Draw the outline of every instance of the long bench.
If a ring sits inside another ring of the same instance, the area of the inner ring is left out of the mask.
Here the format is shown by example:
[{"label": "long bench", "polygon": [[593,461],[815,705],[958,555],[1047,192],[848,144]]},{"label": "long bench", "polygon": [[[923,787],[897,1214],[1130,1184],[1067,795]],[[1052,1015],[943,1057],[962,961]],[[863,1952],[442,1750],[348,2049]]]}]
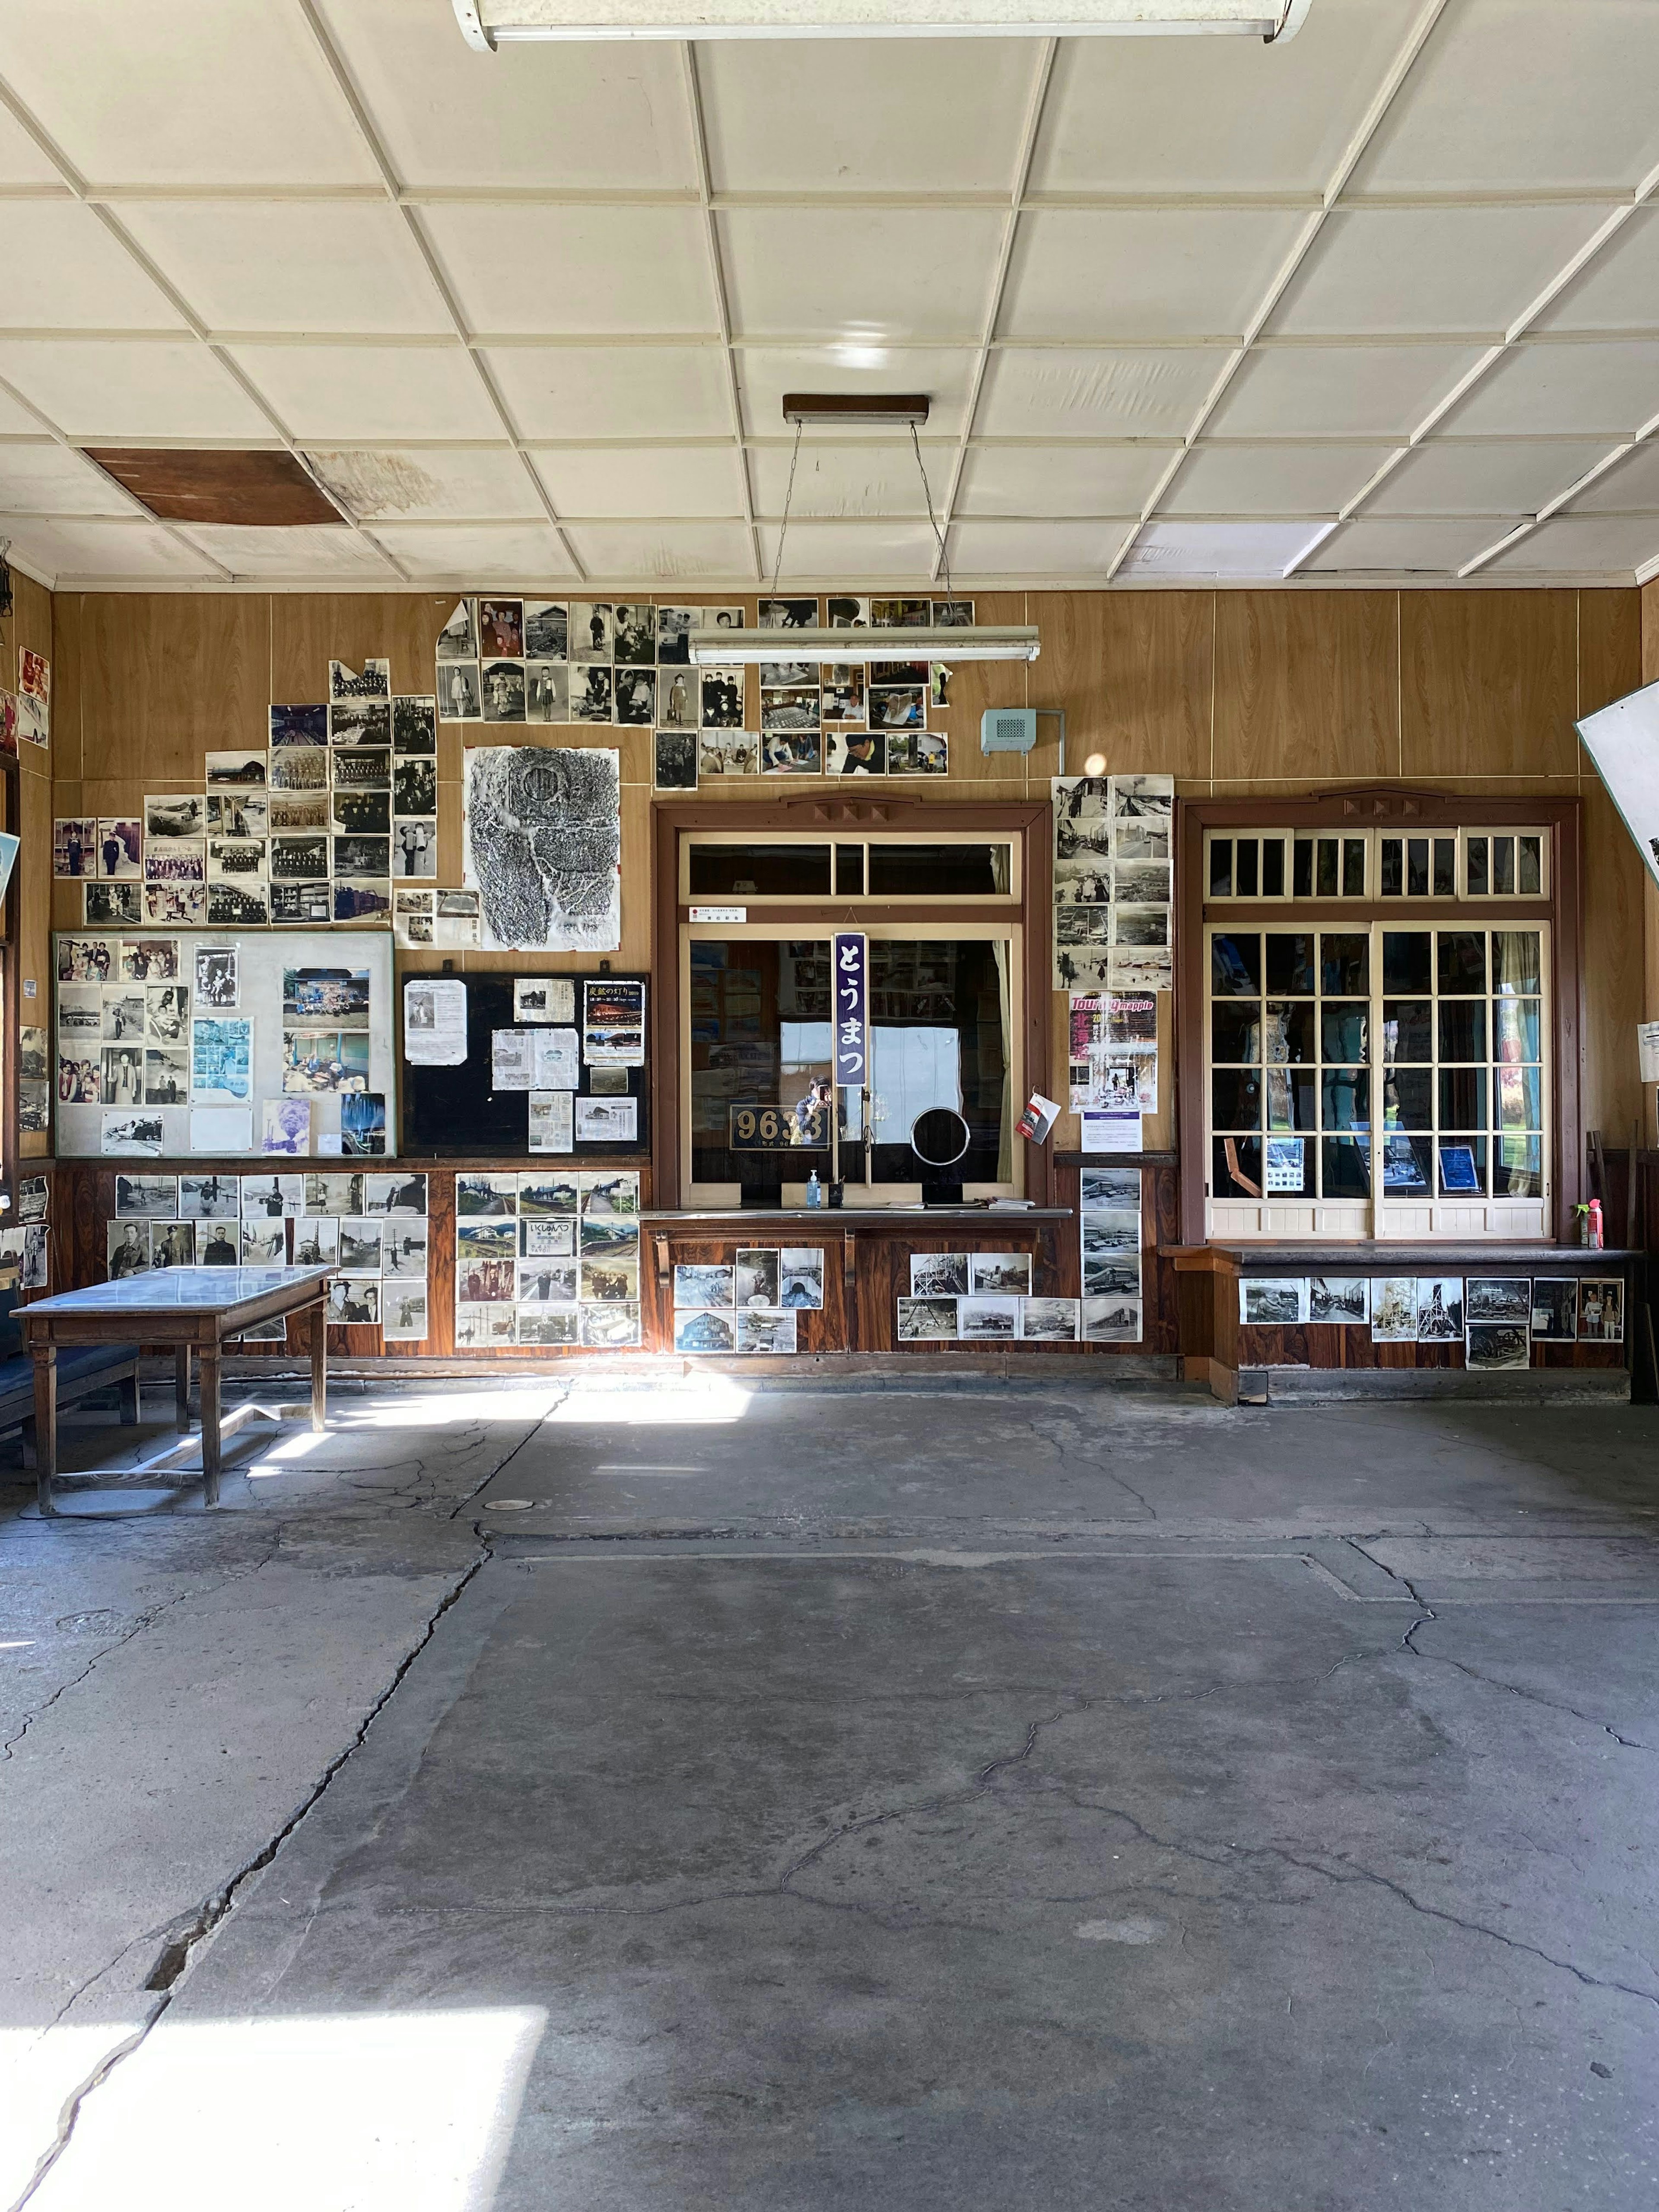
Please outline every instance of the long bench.
[{"label": "long bench", "polygon": [[[120,1419],[136,1426],[139,1419],[138,1370],[141,1348],[137,1343],[67,1347],[58,1357],[58,1395],[60,1407],[113,1386],[118,1389]],[[38,1466],[33,1361],[23,1345],[16,1291],[0,1291],[0,1435],[21,1430],[24,1467],[32,1470]]]}]

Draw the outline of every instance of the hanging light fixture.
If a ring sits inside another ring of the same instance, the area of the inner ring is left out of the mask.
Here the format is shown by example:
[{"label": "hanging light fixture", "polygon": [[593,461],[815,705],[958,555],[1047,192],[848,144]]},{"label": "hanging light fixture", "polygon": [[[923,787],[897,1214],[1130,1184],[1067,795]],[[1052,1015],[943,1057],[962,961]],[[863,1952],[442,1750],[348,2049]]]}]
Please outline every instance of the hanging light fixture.
[{"label": "hanging light fixture", "polygon": [[[988,660],[1031,662],[1040,657],[1040,635],[1036,627],[931,623],[905,627],[782,627],[690,635],[688,657],[694,666],[726,666],[792,659],[840,664],[902,659],[957,662]],[[919,428],[928,418],[929,401],[926,394],[787,394],[783,398],[783,416],[794,426],[795,434],[769,594],[777,599],[802,434],[808,422],[833,424],[839,428],[902,424],[909,431],[931,527],[936,541],[946,600],[953,597],[946,537],[937,518],[920,445]]]},{"label": "hanging light fixture", "polygon": [[983,36],[1036,37],[1243,35],[1273,44],[1295,35],[1311,0],[887,0],[878,14],[866,0],[452,0],[462,35],[475,50],[491,52],[501,44],[562,39],[659,38],[702,40],[727,38]]}]

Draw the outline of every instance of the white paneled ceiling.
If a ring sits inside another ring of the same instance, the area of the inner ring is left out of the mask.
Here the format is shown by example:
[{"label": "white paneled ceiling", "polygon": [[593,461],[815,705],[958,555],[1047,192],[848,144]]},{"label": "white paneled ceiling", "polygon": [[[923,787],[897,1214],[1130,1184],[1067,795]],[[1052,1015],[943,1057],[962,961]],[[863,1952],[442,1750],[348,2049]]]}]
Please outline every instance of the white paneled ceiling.
[{"label": "white paneled ceiling", "polygon": [[[913,584],[943,573],[931,501],[952,571],[983,586],[1260,579],[1632,581],[1659,567],[1659,0],[1314,0],[1295,38],[559,43],[472,52],[447,0],[8,0],[0,57],[0,531],[19,563],[52,582],[158,585],[693,581],[753,589],[774,565],[799,584]],[[139,443],[289,448],[342,508],[342,526],[283,531],[159,526],[76,448]],[[919,453],[901,429],[809,429],[793,471],[783,393],[928,393]]]}]

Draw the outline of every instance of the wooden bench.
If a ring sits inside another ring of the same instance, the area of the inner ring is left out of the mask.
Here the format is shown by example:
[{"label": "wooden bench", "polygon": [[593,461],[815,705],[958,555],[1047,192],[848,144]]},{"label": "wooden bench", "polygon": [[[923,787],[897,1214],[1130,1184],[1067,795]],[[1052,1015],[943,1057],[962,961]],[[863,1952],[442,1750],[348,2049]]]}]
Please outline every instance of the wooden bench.
[{"label": "wooden bench", "polygon": [[[15,1290],[0,1291],[0,1435],[21,1429],[23,1467],[33,1471],[38,1465],[33,1360],[24,1346],[18,1317],[20,1294]],[[119,1389],[119,1418],[124,1424],[136,1425],[139,1419],[138,1372],[141,1346],[135,1343],[82,1346],[63,1354],[58,1365],[59,1405],[74,1403],[112,1386]]]}]

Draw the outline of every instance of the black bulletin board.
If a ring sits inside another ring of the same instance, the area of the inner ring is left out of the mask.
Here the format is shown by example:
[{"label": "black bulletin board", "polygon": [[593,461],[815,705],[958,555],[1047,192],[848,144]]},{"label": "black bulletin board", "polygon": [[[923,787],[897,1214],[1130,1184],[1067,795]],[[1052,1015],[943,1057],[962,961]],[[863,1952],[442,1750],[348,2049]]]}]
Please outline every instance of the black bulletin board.
[{"label": "black bulletin board", "polygon": [[[468,995],[467,1059],[459,1066],[435,1066],[401,1062],[402,1128],[400,1150],[404,1158],[551,1158],[528,1152],[528,1092],[495,1091],[492,1085],[492,1036],[495,1030],[531,1026],[514,1021],[514,977],[512,974],[477,973],[460,977]],[[626,1068],[629,1095],[637,1101],[637,1139],[633,1145],[575,1145],[569,1158],[579,1164],[586,1154],[597,1160],[647,1155],[650,1148],[649,1067]],[[639,974],[604,979],[580,975],[566,979],[538,975],[537,981],[571,980],[575,996],[575,1025],[580,1034],[584,981],[647,981]],[[577,1097],[588,1096],[593,1071],[583,1062]],[[649,1038],[649,990],[646,986],[647,1034]]]}]

